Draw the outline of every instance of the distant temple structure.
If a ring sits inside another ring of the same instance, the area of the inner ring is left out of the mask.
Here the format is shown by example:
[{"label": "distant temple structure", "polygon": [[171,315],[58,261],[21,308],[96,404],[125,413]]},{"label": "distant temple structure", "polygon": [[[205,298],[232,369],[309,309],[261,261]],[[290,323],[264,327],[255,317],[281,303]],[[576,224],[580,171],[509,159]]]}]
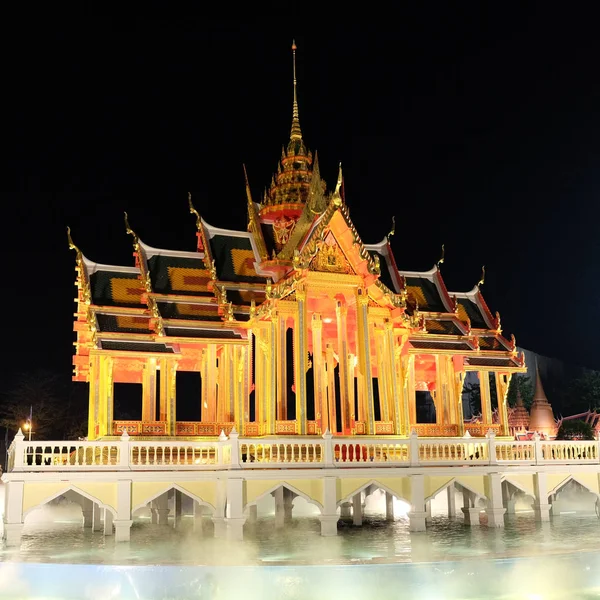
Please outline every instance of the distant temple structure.
[{"label": "distant temple structure", "polygon": [[[195,252],[155,248],[142,241],[125,215],[126,229],[133,242],[135,265],[114,267],[90,261],[68,237],[75,254],[78,292],[75,331],[74,381],[89,382],[89,441],[117,436],[208,437],[235,429],[242,436],[319,435],[328,430],[334,435],[376,435],[453,437],[466,435],[485,436],[490,429],[500,436],[510,436],[506,396],[512,374],[525,372],[524,356],[517,350],[515,340],[503,337],[499,314],[492,314],[481,293],[482,280],[469,292],[448,292],[440,270],[443,258],[425,273],[399,270],[390,245],[393,229],[378,243],[364,244],[348,212],[341,168],[333,191],[328,191],[319,171],[318,157],[307,148],[301,129],[296,91],[295,45],[291,133],[272,180],[260,202],[255,202],[246,176],[247,205],[248,225],[246,232],[224,229],[205,222],[189,198],[189,209],[196,219],[197,239]],[[114,386],[118,383],[142,385],[142,407],[140,420],[115,420]],[[196,373],[199,381],[198,421],[178,420],[179,373]],[[465,373],[477,372],[481,391],[481,423],[464,423],[462,400]],[[531,414],[531,428],[549,411],[536,390],[537,404]],[[419,407],[432,400],[435,410],[430,422],[422,422]],[[498,422],[494,422],[491,399],[494,387],[498,404]]]},{"label": "distant temple structure", "polygon": [[554,417],[552,408],[546,396],[541,380],[539,369],[536,367],[536,383],[532,406],[531,405],[529,428],[532,432],[537,432],[547,437],[554,437],[557,431],[557,427]]},{"label": "distant temple structure", "polygon": [[519,389],[517,387],[516,398],[516,404],[513,409],[509,409],[509,428],[511,435],[517,436],[520,434],[526,434],[529,430],[529,426],[530,416],[528,411],[524,406],[522,397]]}]

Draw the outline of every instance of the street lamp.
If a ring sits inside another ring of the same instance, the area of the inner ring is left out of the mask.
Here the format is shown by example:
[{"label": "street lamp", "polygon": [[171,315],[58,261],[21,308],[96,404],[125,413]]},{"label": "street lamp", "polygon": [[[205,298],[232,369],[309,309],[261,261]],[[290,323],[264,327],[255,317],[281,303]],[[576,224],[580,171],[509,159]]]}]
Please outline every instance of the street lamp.
[{"label": "street lamp", "polygon": [[26,431],[28,431],[28,439],[29,443],[31,441],[32,429],[32,425],[30,419],[27,419],[27,420],[24,425],[25,432]]}]

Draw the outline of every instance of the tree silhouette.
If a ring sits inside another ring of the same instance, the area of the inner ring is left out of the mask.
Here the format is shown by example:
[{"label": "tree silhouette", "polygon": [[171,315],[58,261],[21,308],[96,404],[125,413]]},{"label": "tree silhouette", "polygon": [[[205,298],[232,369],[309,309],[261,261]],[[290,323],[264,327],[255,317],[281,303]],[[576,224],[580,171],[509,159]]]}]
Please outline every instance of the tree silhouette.
[{"label": "tree silhouette", "polygon": [[519,391],[525,408],[529,409],[533,401],[533,397],[534,393],[533,384],[530,377],[524,374],[515,374],[511,379],[507,397],[509,406],[515,406],[517,401],[517,391]]},{"label": "tree silhouette", "polygon": [[574,414],[600,408],[600,372],[586,369],[580,377],[572,381],[568,391],[568,406]]},{"label": "tree silhouette", "polygon": [[10,439],[25,424],[32,411],[32,435],[37,439],[63,439],[67,436],[76,437],[83,435],[86,416],[86,408],[82,401],[81,391],[73,387],[65,378],[46,370],[38,370],[33,372],[17,374],[13,383],[0,397],[1,412],[0,417],[0,425],[8,429]]}]

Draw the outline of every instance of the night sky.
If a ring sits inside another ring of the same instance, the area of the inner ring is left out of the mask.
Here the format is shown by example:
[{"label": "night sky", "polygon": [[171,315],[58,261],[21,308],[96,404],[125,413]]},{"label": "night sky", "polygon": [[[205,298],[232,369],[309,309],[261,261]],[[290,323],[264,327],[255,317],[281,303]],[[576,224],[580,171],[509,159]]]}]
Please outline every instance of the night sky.
[{"label": "night sky", "polygon": [[475,7],[428,7],[341,24],[318,14],[276,15],[251,23],[187,19],[167,22],[85,18],[75,26],[54,23],[23,33],[14,29],[4,40],[12,49],[4,63],[2,305],[5,348],[0,366],[3,375],[40,367],[71,373],[75,255],[67,247],[66,226],[70,225],[74,241],[89,259],[102,263],[133,265],[131,237],[125,234],[122,211],[127,210],[132,228],[150,246],[187,250],[195,248],[195,219],[188,213],[187,191],[204,218],[215,226],[245,229],[246,205],[242,165],[246,164],[255,201],[260,199],[289,135],[292,107],[291,41],[296,38],[300,119],[307,147],[318,152],[322,176],[334,187],[339,160],[343,165],[346,199],[354,223],[366,244],[381,241],[396,216],[396,233],[391,242],[400,270],[429,270],[446,247],[442,271],[449,291],[467,291],[479,280],[484,263],[487,271],[483,292],[492,311],[500,311],[505,334],[515,333],[519,346],[577,364],[600,368],[598,336],[600,154],[599,42],[592,15],[520,10],[519,14]]}]

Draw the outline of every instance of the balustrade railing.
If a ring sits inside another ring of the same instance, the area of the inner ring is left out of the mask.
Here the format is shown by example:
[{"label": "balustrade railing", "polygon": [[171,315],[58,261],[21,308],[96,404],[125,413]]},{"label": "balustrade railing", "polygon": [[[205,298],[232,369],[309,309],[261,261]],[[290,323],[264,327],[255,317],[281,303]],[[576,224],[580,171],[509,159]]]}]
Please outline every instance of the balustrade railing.
[{"label": "balustrade railing", "polygon": [[409,438],[373,437],[345,437],[333,436],[328,432],[319,437],[305,437],[241,438],[233,429],[228,436],[224,432],[214,441],[187,441],[169,440],[143,441],[132,438],[125,431],[119,440],[66,442],[60,441],[27,441],[20,431],[9,448],[8,472],[92,470],[213,470],[236,469],[400,467],[516,465],[600,464],[600,441],[545,441],[538,438],[527,441],[499,440],[492,431],[484,438],[421,438],[414,432]]}]

